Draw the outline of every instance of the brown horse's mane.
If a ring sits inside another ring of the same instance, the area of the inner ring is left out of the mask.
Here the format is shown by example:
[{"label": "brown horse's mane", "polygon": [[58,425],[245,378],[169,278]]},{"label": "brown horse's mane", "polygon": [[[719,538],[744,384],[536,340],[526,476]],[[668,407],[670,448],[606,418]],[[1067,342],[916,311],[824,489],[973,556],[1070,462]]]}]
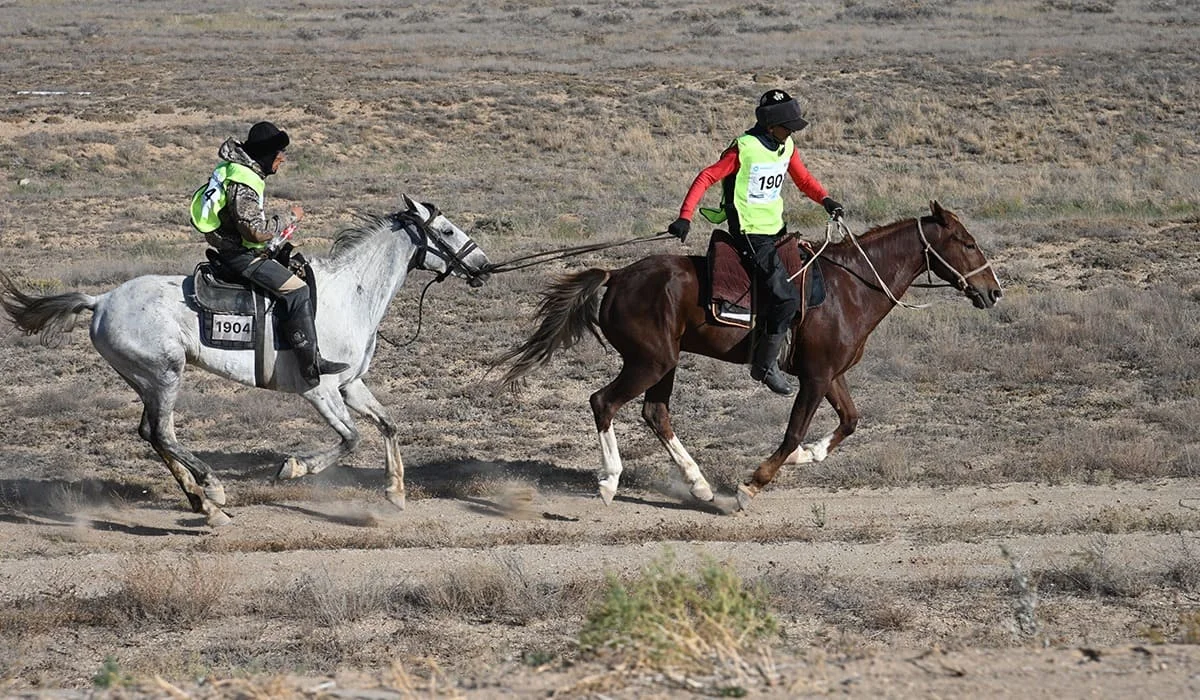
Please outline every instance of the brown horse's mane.
[{"label": "brown horse's mane", "polygon": [[[860,235],[856,236],[860,242],[869,242],[892,233],[896,230],[904,226],[911,225],[916,221],[915,217],[908,218],[899,220],[872,228]],[[853,245],[848,239],[840,242],[840,244]]]}]

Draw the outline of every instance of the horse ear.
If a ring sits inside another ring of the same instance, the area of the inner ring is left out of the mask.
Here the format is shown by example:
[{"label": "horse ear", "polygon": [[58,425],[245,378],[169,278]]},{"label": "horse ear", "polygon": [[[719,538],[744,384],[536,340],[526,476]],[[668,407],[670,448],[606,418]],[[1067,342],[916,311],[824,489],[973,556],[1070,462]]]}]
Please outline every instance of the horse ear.
[{"label": "horse ear", "polygon": [[935,219],[944,224],[946,220],[945,211],[938,201],[935,199],[930,201],[931,212]]},{"label": "horse ear", "polygon": [[405,206],[406,211],[412,212],[416,211],[417,207],[415,201],[410,198],[407,194],[402,194],[402,200]]}]

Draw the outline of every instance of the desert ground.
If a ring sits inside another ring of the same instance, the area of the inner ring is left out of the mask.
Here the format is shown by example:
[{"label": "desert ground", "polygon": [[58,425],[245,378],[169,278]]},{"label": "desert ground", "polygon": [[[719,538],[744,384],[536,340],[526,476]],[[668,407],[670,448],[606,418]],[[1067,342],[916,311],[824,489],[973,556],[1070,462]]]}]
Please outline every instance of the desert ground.
[{"label": "desert ground", "polygon": [[[365,419],[360,447],[325,472],[289,482],[274,479],[285,458],[337,439],[302,397],[252,389],[191,369],[175,417],[179,436],[226,484],[230,526],[208,528],[137,431],[141,402],[89,344],[86,321],[50,347],[0,321],[0,695],[11,697],[800,697],[1186,697],[1200,694],[1200,150],[1195,0],[893,1],[686,4],[664,0],[407,4],[373,2],[0,1],[0,271],[31,293],[104,292],[139,274],[189,274],[205,246],[187,221],[187,199],[213,168],[219,143],[268,118],[293,136],[284,170],[268,181],[268,210],[303,204],[302,251],[321,257],[339,231],[399,208],[402,193],[436,204],[497,262],[544,250],[649,236],[672,222],[691,179],[749,124],[758,94],[782,86],[804,102],[811,125],[795,139],[807,166],[845,206],[854,232],[927,212],[932,198],[958,214],[986,252],[1006,290],[999,306],[983,312],[949,289],[917,289],[875,331],[848,382],[862,415],[857,432],[822,462],[786,467],[745,512],[735,508],[734,489],[780,442],[792,403],[749,381],[745,367],[685,355],[671,406],[676,431],[719,494],[711,504],[694,501],[633,401],[616,418],[625,471],[611,506],[596,495],[599,449],[587,398],[620,370],[619,356],[591,339],[563,352],[516,391],[497,390],[494,360],[528,334],[543,285],[565,271],[620,267],[655,253],[703,254],[707,236],[618,247],[497,276],[477,290],[454,278],[422,291],[432,274],[414,270],[386,313],[367,382],[400,424],[409,500],[403,512],[384,499],[384,441]],[[658,567],[686,575],[719,567],[760,595],[776,625],[751,645],[704,647],[682,667],[589,647],[580,640],[609,586],[646,577]],[[824,212],[793,189],[786,193],[789,229],[814,242],[824,237]],[[813,424],[814,439],[837,424],[827,405]]]}]

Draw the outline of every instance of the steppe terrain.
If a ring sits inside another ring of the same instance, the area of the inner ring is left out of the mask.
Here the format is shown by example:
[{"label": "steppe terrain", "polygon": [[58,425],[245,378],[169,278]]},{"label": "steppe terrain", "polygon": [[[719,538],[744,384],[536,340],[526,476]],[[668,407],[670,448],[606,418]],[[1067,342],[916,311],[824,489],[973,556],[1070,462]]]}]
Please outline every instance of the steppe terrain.
[{"label": "steppe terrain", "polygon": [[[368,424],[359,450],[319,476],[281,484],[272,477],[288,454],[336,439],[302,398],[248,389],[193,370],[175,418],[181,439],[212,465],[228,488],[232,526],[209,530],[136,430],[141,404],[77,329],[52,348],[0,321],[0,694],[13,697],[254,697],[557,696],[1188,697],[1200,694],[1200,87],[1195,45],[1200,16],[1197,0],[896,1],[695,4],[660,0],[553,2],[179,2],[0,0],[0,270],[36,293],[101,292],[139,274],[187,274],[205,247],[186,220],[186,199],[213,167],[219,143],[268,118],[293,135],[287,165],[268,187],[269,207],[304,206],[303,251],[320,257],[340,230],[397,207],[402,192],[437,204],[497,261],[548,249],[643,236],[665,229],[693,177],[748,123],[758,94],[782,86],[804,102],[812,125],[797,137],[806,164],[846,206],[855,232],[924,212],[933,198],[959,214],[993,261],[1006,290],[1001,305],[984,313],[948,290],[912,290],[905,300],[933,305],[894,311],[876,331],[849,382],[863,417],[857,433],[823,463],[786,468],[745,514],[727,508],[736,484],[778,445],[791,404],[749,381],[744,368],[688,356],[681,362],[672,409],[678,434],[720,493],[716,505],[693,503],[633,403],[617,417],[625,474],[621,493],[607,508],[596,495],[597,444],[587,397],[616,373],[619,359],[592,340],[563,354],[516,393],[495,391],[492,361],[526,334],[543,285],[556,274],[592,266],[615,268],[654,252],[704,252],[703,226],[687,241],[622,247],[498,276],[478,290],[453,279],[429,289],[416,342],[419,296],[429,274],[416,271],[390,307],[368,381],[402,424],[409,498],[403,513],[383,499],[382,442]],[[663,564],[682,572],[725,566],[765,596],[779,629],[754,647],[684,671],[588,653],[579,636],[609,580],[632,580]],[[824,235],[821,208],[788,192],[789,227],[811,241]],[[826,406],[813,429],[821,435],[837,422]]]}]

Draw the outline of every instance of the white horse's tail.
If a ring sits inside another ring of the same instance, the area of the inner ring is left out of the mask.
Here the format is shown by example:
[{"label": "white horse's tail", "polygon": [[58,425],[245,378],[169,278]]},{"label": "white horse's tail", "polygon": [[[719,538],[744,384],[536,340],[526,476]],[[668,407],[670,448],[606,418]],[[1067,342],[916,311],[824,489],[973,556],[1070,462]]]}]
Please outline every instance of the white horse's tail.
[{"label": "white horse's tail", "polygon": [[27,335],[40,334],[42,345],[56,345],[63,334],[74,328],[78,315],[86,310],[94,310],[99,298],[77,292],[40,297],[31,296],[21,291],[6,274],[0,271],[0,304],[13,324]]}]

